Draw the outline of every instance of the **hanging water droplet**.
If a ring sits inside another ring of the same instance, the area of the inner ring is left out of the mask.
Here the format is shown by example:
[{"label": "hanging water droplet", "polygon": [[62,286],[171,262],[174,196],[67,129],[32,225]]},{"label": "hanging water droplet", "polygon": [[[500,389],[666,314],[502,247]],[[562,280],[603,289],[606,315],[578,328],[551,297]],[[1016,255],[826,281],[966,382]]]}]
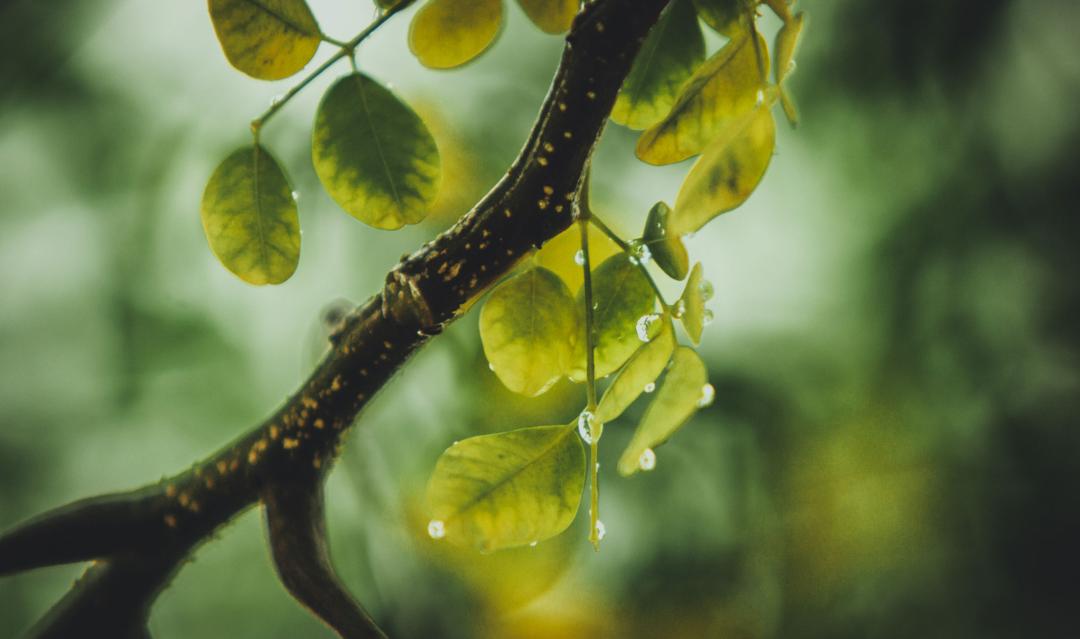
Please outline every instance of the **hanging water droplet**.
[{"label": "hanging water droplet", "polygon": [[655,383],[651,382],[647,384],[646,384],[643,389],[645,394],[651,393],[655,390],[656,386]]},{"label": "hanging water droplet", "polygon": [[712,299],[715,293],[714,288],[711,282],[707,280],[702,280],[699,285],[699,292],[703,301],[708,301]]},{"label": "hanging water droplet", "polygon": [[642,471],[650,471],[654,469],[656,465],[656,456],[654,451],[650,448],[646,448],[639,457],[638,466]]},{"label": "hanging water droplet", "polygon": [[715,396],[715,389],[711,384],[707,383],[701,388],[701,396],[697,403],[697,406],[702,408],[710,405],[713,403]]},{"label": "hanging water droplet", "polygon": [[490,371],[495,372],[495,368],[493,364],[489,362],[489,363],[488,367]]},{"label": "hanging water droplet", "polygon": [[529,547],[536,547],[538,544],[538,540],[533,540],[533,541],[529,543]]},{"label": "hanging water droplet", "polygon": [[636,323],[636,333],[640,341],[644,342],[648,342],[652,339],[651,331],[652,327],[661,319],[661,316],[655,313],[650,313],[639,318]]},{"label": "hanging water droplet", "polygon": [[593,413],[585,409],[579,416],[578,421],[578,431],[581,438],[586,444],[593,444],[593,429],[595,422],[595,417]]},{"label": "hanging water droplet", "polygon": [[606,528],[602,521],[597,520],[595,526],[596,537],[598,541],[603,539],[606,535]]},{"label": "hanging water droplet", "polygon": [[634,265],[647,263],[651,258],[651,252],[649,248],[642,239],[636,239],[631,241],[629,246],[630,260]]},{"label": "hanging water droplet", "polygon": [[759,89],[756,94],[755,102],[755,106],[760,106],[764,104],[765,98],[763,90]]},{"label": "hanging water droplet", "polygon": [[427,531],[429,536],[433,539],[437,540],[442,539],[445,535],[445,525],[443,521],[439,520],[431,520],[428,524]]},{"label": "hanging water droplet", "polygon": [[706,325],[710,324],[714,319],[714,313],[710,309],[706,309],[703,311],[702,320],[703,324]]},{"label": "hanging water droplet", "polygon": [[294,190],[295,191],[291,191],[291,196],[294,201],[298,201],[300,198],[300,194],[299,192]]},{"label": "hanging water droplet", "polygon": [[676,318],[681,318],[685,314],[686,310],[686,305],[684,299],[679,299],[674,305],[672,309],[672,315]]},{"label": "hanging water droplet", "polygon": [[583,250],[579,249],[574,256],[574,261],[577,265],[582,266],[585,264],[585,258]]},{"label": "hanging water droplet", "polygon": [[787,68],[787,74],[791,74],[795,71],[797,66],[796,61],[793,59],[789,61]]}]

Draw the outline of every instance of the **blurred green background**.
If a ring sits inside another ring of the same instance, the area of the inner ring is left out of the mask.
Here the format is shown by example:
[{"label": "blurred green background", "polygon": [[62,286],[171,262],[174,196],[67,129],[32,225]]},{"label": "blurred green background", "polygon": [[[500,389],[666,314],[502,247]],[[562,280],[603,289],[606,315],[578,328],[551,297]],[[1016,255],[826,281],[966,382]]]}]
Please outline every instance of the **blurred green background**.
[{"label": "blurred green background", "polygon": [[[781,126],[776,155],[761,188],[744,207],[719,219],[688,242],[717,290],[703,347],[718,400],[659,452],[656,471],[624,481],[613,469],[641,406],[604,431],[602,515],[609,533],[599,554],[588,548],[582,516],[564,536],[535,548],[480,556],[435,544],[424,535],[423,486],[437,456],[455,438],[569,419],[581,406],[582,390],[563,383],[537,401],[514,398],[490,374],[480,351],[474,311],[425,349],[364,413],[328,485],[333,554],[345,581],[392,636],[465,638],[1080,637],[1077,609],[1080,525],[1080,406],[1077,154],[1080,137],[1080,4],[1066,0],[960,2],[839,0],[802,3],[812,19],[792,82],[805,118],[797,132]],[[406,97],[430,121],[447,165],[439,209],[423,225],[391,234],[367,228],[336,209],[313,177],[308,137],[315,104],[336,73],[327,73],[280,114],[263,134],[300,191],[303,252],[297,274],[280,288],[249,288],[216,263],[202,235],[197,207],[206,178],[229,150],[250,140],[246,124],[291,82],[267,85],[231,70],[216,43],[203,2],[12,0],[0,8],[0,528],[77,497],[139,485],[180,470],[261,419],[301,381],[321,350],[325,312],[374,292],[394,260],[451,223],[500,176],[523,142],[557,61],[561,42],[531,27],[513,1],[501,41],[475,64],[449,74],[423,70],[404,45],[408,16],[395,18],[360,51],[359,65]],[[289,599],[273,575],[258,514],[252,510],[200,551],[156,604],[150,625],[156,637],[326,637],[329,633]],[[596,159],[593,198],[600,213],[630,236],[655,200],[672,202],[688,165],[652,168],[633,159],[633,134],[612,124]],[[18,636],[60,595],[82,568],[69,565],[0,580],[0,637]],[[372,17],[366,2],[311,1],[325,32],[347,39]]]}]

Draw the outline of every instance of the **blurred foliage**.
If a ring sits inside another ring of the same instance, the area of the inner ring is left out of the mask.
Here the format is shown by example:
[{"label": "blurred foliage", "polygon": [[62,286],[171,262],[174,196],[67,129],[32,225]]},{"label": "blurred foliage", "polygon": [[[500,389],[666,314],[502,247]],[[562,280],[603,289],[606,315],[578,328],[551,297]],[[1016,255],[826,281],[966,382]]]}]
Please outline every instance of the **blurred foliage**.
[{"label": "blurred foliage", "polygon": [[[327,487],[334,556],[347,583],[394,637],[596,637],[1063,637],[1075,632],[1080,432],[1075,426],[1080,395],[1075,154],[1080,132],[1072,107],[1080,96],[1079,8],[1054,0],[941,3],[842,0],[817,6],[792,84],[803,99],[802,127],[794,134],[780,126],[769,181],[734,215],[725,215],[687,243],[714,283],[716,320],[705,329],[705,356],[717,401],[664,450],[647,481],[614,473],[641,403],[604,429],[611,442],[601,454],[608,536],[599,555],[585,546],[585,517],[549,544],[480,556],[431,542],[424,529],[423,485],[438,454],[453,440],[521,425],[571,421],[580,403],[580,389],[562,381],[537,400],[514,396],[486,369],[472,312],[420,354],[364,415]],[[244,125],[281,88],[241,82],[219,53],[203,5],[108,1],[43,3],[15,0],[0,7],[4,77],[0,233],[0,403],[0,525],[96,491],[129,488],[183,467],[266,415],[305,375],[322,308],[335,298],[363,299],[397,257],[446,226],[499,177],[522,143],[559,55],[559,41],[532,28],[516,5],[507,2],[506,37],[451,81],[423,70],[401,50],[407,21],[391,22],[359,65],[418,104],[445,154],[452,140],[455,193],[423,223],[390,240],[339,214],[318,188],[307,145],[313,103],[291,105],[269,133],[301,196],[305,251],[296,278],[272,291],[247,287],[214,263],[200,231],[198,203],[204,179],[228,149],[246,141]],[[256,514],[251,512],[198,552],[154,609],[154,636],[326,637],[274,580]],[[634,135],[613,125],[605,135],[594,173],[594,208],[617,226],[639,228],[641,213],[660,198],[672,202],[686,167],[648,168],[632,158]],[[66,566],[0,580],[0,636],[16,636],[60,594],[80,569]],[[347,35],[370,17],[370,7],[312,2],[326,32]]]}]

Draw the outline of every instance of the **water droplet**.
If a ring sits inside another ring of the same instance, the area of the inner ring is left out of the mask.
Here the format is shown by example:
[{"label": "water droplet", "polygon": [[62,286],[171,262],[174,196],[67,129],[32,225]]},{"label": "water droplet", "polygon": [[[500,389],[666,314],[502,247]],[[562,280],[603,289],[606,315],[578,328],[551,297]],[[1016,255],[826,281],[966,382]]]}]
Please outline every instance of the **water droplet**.
[{"label": "water droplet", "polygon": [[283,95],[279,94],[272,97],[270,101],[270,107],[274,107],[280,104],[284,99]]},{"label": "water droplet", "polygon": [[445,535],[445,525],[443,521],[439,520],[431,520],[428,524],[427,531],[429,536],[433,539],[437,540],[442,539]]},{"label": "water droplet", "polygon": [[603,539],[606,535],[606,528],[602,521],[598,520],[597,519],[595,527],[596,537],[598,541]]},{"label": "water droplet", "polygon": [[585,410],[579,415],[578,422],[578,432],[583,441],[587,444],[592,444],[594,431],[597,425],[595,420],[595,416],[592,412]]},{"label": "water droplet", "polygon": [[648,342],[652,339],[651,329],[662,317],[654,312],[643,316],[638,319],[636,325],[636,333],[640,341],[644,342]]},{"label": "water droplet", "polygon": [[574,261],[577,265],[582,266],[585,264],[585,258],[583,250],[579,249],[574,256]]},{"label": "water droplet", "polygon": [[760,106],[764,104],[765,98],[763,90],[759,89],[756,94],[755,106]]},{"label": "water droplet", "polygon": [[793,59],[789,61],[786,74],[790,74],[792,73],[796,70],[797,66],[796,61]]},{"label": "water droplet", "polygon": [[651,393],[655,390],[656,386],[655,383],[651,382],[647,384],[646,384],[643,389],[645,394]]},{"label": "water droplet", "polygon": [[529,547],[535,547],[538,545],[538,541],[536,540],[533,541],[529,543]]},{"label": "water droplet", "polygon": [[703,301],[710,301],[714,296],[714,288],[711,282],[707,280],[702,280],[699,285],[699,292]]},{"label": "water droplet", "polygon": [[300,198],[300,194],[299,192],[295,190],[291,192],[291,196],[294,201],[298,201]]},{"label": "water droplet", "polygon": [[680,299],[673,305],[672,311],[672,315],[676,318],[681,318],[685,314],[686,310],[686,305],[684,300]]},{"label": "water droplet", "polygon": [[489,362],[489,363],[488,367],[490,371],[495,372],[495,368],[493,364]]},{"label": "water droplet", "polygon": [[642,239],[636,239],[631,241],[629,246],[630,256],[630,261],[635,265],[647,263],[651,258],[651,252],[649,248]]},{"label": "water droplet", "polygon": [[650,471],[654,469],[656,465],[656,456],[654,451],[650,448],[646,448],[639,457],[638,466],[642,471]]},{"label": "water droplet", "polygon": [[708,309],[704,309],[702,319],[704,325],[710,324],[714,319],[714,313]]},{"label": "water droplet", "polygon": [[706,383],[701,390],[701,396],[697,404],[697,406],[702,408],[711,405],[715,398],[715,388],[710,384]]}]

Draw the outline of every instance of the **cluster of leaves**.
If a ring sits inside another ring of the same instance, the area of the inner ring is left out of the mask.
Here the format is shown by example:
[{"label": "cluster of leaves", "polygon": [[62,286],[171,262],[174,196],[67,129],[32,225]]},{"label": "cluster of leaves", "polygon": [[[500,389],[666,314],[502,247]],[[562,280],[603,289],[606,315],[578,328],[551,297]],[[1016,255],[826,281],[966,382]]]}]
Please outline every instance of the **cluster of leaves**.
[{"label": "cluster of leaves", "polygon": [[[575,296],[566,279],[543,266],[544,249],[532,265],[501,283],[489,296],[480,313],[480,337],[491,369],[508,389],[529,396],[541,395],[562,377],[587,384],[589,401],[577,420],[569,424],[531,427],[467,439],[454,444],[439,458],[428,486],[432,536],[487,551],[535,543],[565,531],[576,515],[588,471],[592,485],[590,537],[596,544],[605,532],[598,518],[596,446],[605,425],[617,419],[637,398],[654,393],[617,466],[623,477],[656,467],[655,450],[714,397],[705,366],[693,348],[677,343],[675,319],[695,345],[712,315],[704,306],[713,294],[699,263],[692,267],[682,239],[717,216],[741,205],[758,186],[773,154],[776,131],[770,108],[779,100],[793,126],[798,116],[784,85],[805,19],[783,0],[767,2],[783,22],[773,51],[778,64],[774,84],[768,81],[769,50],[756,28],[757,3],[752,0],[673,0],[651,32],[621,90],[611,117],[617,123],[642,132],[635,152],[649,164],[669,164],[699,155],[678,195],[674,209],[659,201],[648,213],[641,237],[626,243],[588,210],[587,191],[578,206],[581,224],[595,224],[622,249],[591,270],[588,235],[584,231],[576,261],[588,273]],[[687,281],[680,299],[666,304],[646,266],[651,259],[668,278]],[[700,20],[728,38],[727,43],[707,60]],[[595,400],[595,380],[612,376],[600,400]],[[587,465],[584,443],[591,446],[592,463]]]}]

